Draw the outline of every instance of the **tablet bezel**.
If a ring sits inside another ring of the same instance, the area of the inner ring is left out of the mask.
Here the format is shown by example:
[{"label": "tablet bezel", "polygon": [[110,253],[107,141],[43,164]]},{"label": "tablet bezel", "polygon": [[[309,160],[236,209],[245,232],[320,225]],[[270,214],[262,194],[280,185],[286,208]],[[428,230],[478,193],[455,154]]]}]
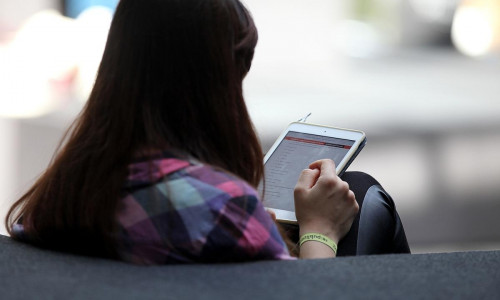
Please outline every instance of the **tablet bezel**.
[{"label": "tablet bezel", "polygon": [[[363,131],[321,125],[301,122],[293,122],[281,133],[264,157],[264,165],[275,151],[287,134],[291,131],[301,133],[312,134],[322,136],[342,139],[353,140],[354,143],[346,154],[344,158],[336,167],[336,171],[337,175],[341,175],[359,152],[364,145],[367,137]],[[289,211],[266,206],[266,208],[272,210],[276,215],[276,219],[281,222],[288,223],[297,224],[296,216],[294,211]],[[291,201],[295,201],[292,198]]]}]

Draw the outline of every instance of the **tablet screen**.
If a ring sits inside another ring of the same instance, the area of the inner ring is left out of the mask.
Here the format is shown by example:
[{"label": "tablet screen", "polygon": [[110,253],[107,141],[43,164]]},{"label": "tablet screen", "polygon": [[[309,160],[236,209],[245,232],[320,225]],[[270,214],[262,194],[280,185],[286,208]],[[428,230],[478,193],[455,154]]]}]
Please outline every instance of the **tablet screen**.
[{"label": "tablet screen", "polygon": [[309,166],[313,162],[320,159],[331,158],[337,166],[342,160],[354,144],[355,140],[350,140],[297,132],[289,131],[279,145],[266,162],[265,167],[265,175],[266,183],[264,197],[264,202],[266,206],[287,211],[294,211],[293,191],[301,172]]}]

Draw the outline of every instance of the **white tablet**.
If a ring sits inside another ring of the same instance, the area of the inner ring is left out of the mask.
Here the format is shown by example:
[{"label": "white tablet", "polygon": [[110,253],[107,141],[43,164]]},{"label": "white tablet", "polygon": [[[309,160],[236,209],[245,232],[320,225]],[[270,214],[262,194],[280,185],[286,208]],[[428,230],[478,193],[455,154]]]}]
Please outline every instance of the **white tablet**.
[{"label": "white tablet", "polygon": [[265,156],[264,160],[265,166],[265,187],[263,200],[265,206],[276,213],[277,221],[289,223],[296,223],[293,192],[300,173],[316,160],[328,158],[335,162],[337,174],[341,176],[366,143],[365,134],[361,131],[324,126],[298,122],[294,122],[281,134]]}]

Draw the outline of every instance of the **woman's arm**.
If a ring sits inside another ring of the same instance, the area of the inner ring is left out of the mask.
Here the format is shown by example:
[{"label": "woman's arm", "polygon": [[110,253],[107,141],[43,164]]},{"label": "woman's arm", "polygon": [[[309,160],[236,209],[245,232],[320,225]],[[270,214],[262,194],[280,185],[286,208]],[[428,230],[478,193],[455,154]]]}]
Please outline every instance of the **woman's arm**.
[{"label": "woman's arm", "polygon": [[[336,175],[334,161],[327,159],[317,161],[311,164],[308,169],[303,170],[300,176],[294,191],[296,216],[300,227],[300,235],[301,237],[308,233],[318,233],[327,237],[337,244],[342,237],[348,232],[359,209],[354,193],[349,189],[349,185],[343,181]],[[307,241],[302,244],[300,251],[300,258],[320,258],[335,257],[335,253],[328,245],[315,241]]]}]

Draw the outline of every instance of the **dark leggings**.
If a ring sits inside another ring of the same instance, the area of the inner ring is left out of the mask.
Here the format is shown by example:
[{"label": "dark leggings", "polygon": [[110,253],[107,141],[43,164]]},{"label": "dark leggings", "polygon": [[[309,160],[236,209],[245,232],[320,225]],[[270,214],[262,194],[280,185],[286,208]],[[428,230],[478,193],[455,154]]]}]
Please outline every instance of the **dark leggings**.
[{"label": "dark leggings", "polygon": [[[346,172],[341,178],[349,184],[350,188],[354,193],[360,208],[359,212],[354,221],[350,230],[344,238],[339,242],[337,256],[401,253],[411,253],[402,224],[398,214],[396,210],[394,202],[390,196],[372,176],[361,172]],[[298,238],[298,228],[290,225],[284,225],[284,228],[293,242],[297,242]]]}]

